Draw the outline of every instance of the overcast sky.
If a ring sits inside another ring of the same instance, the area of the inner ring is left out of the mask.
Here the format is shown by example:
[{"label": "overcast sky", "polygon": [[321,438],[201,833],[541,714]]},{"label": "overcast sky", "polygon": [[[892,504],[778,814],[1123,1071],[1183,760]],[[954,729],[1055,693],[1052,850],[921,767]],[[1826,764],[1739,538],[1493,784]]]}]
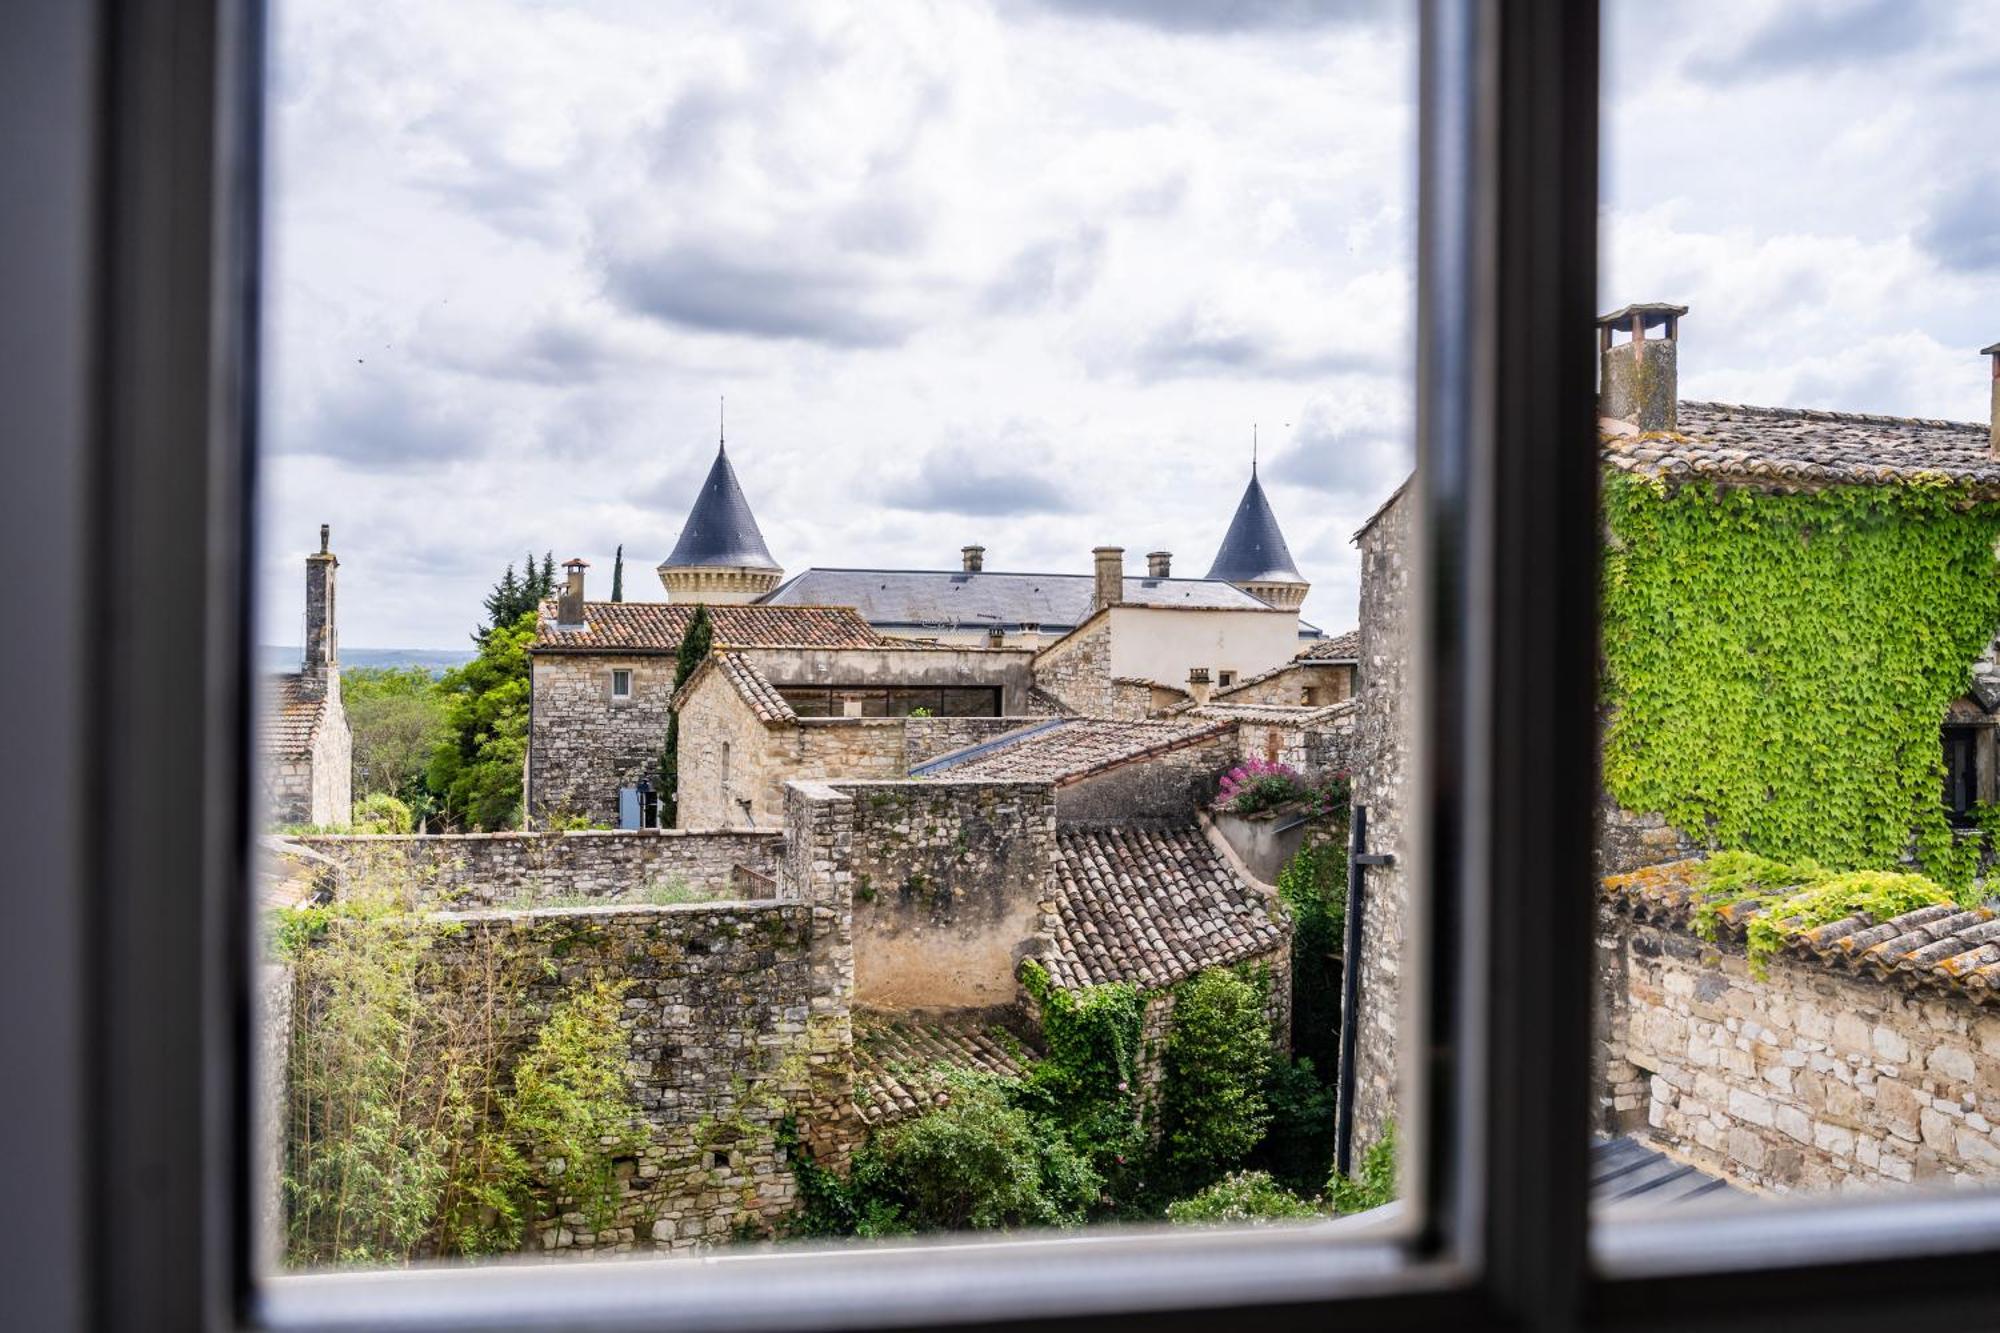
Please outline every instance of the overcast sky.
[{"label": "overcast sky", "polygon": [[[628,597],[648,599],[715,446],[716,398],[728,395],[730,451],[773,554],[792,573],[813,564],[951,568],[963,543],[984,543],[989,568],[1088,571],[1092,545],[1173,550],[1178,573],[1204,574],[1247,476],[1254,421],[1272,501],[1313,593],[1306,614],[1332,632],[1353,624],[1357,569],[1349,535],[1408,468],[1414,41],[1401,7],[1280,0],[1064,0],[730,4],[275,0],[261,638],[297,643],[304,555],[329,521],[342,562],[341,637],[351,647],[461,647],[500,568],[527,548],[590,559],[593,596],[608,595],[612,548],[625,544]],[[1681,363],[1686,396],[1983,419],[1988,385],[1975,349],[2000,337],[2000,161],[1989,126],[2000,90],[2000,37],[1975,6],[1718,3],[1612,4],[1608,30],[1604,305],[1664,299],[1690,304]]]}]

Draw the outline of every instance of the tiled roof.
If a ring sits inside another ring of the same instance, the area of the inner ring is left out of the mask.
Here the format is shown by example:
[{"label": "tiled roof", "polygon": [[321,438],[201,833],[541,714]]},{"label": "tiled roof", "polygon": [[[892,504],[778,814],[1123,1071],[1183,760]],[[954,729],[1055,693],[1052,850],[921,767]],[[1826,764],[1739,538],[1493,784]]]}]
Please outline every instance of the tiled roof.
[{"label": "tiled roof", "polygon": [[[548,653],[664,653],[677,651],[694,611],[693,604],[636,602],[586,602],[583,628],[559,629],[554,599],[541,606],[532,651]],[[717,647],[873,647],[883,641],[849,606],[710,605],[709,610]]]},{"label": "tiled roof", "polygon": [[1633,474],[1669,480],[1730,481],[1783,488],[1811,488],[1833,484],[1883,484],[1936,476],[2000,495],[2000,461],[1990,453],[1989,425],[1806,409],[1757,407],[1683,400],[1678,406],[1678,433],[1602,434],[1602,457],[1608,465]]},{"label": "tiled roof", "polygon": [[1295,654],[1295,660],[1341,663],[1356,663],[1359,657],[1359,631],[1356,627],[1336,636],[1312,642]]},{"label": "tiled roof", "polygon": [[855,1066],[853,1099],[857,1115],[871,1127],[882,1127],[947,1103],[947,1075],[954,1070],[970,1070],[1006,1077],[1017,1077],[1031,1054],[1014,1033],[1001,1026],[968,1019],[921,1020],[911,1015],[856,1011],[852,1018]]},{"label": "tiled roof", "polygon": [[1306,582],[1299,573],[1260,482],[1253,462],[1252,474],[1207,576],[1236,582]]},{"label": "tiled roof", "polygon": [[1310,655],[1302,651],[1292,659],[1255,675],[1242,679],[1229,686],[1217,689],[1211,695],[1211,700],[1224,700],[1229,696],[1269,681],[1287,672],[1297,670],[1316,670],[1323,667],[1352,665],[1351,659]]},{"label": "tiled roof", "polygon": [[1160,720],[1136,721],[1081,717],[1058,720],[934,759],[911,770],[912,776],[945,776],[949,778],[1071,782],[1227,733],[1230,724],[1204,720]]},{"label": "tiled roof", "polygon": [[[1060,636],[1091,617],[1096,585],[1091,574],[809,568],[765,596],[760,605],[852,605],[869,624],[940,631],[1000,627],[1012,631],[1025,624],[1039,625],[1044,636]],[[1226,609],[1269,609],[1265,604],[1227,582],[1207,579],[1125,577],[1123,595],[1127,604]]]},{"label": "tiled roof", "polygon": [[1298,727],[1316,726],[1359,711],[1359,700],[1350,698],[1333,704],[1315,706],[1235,703],[1214,700],[1204,705],[1185,706],[1174,710],[1177,715],[1221,720],[1276,724]]},{"label": "tiled roof", "polygon": [[672,552],[660,568],[713,566],[778,570],[778,563],[771,557],[724,448],[720,447]]},{"label": "tiled roof", "polygon": [[[1844,972],[1909,986],[1956,992],[1981,1003],[2000,999],[2000,914],[1990,907],[1963,908],[1948,904],[1922,908],[1878,922],[1864,913],[1810,928],[1788,938],[1786,952],[1794,957]],[[1602,892],[1616,906],[1636,919],[1685,926],[1699,902],[1699,857],[1607,877]],[[1718,935],[1739,942],[1759,910],[1747,904],[1726,906],[1719,911]]]},{"label": "tiled roof", "polygon": [[1170,985],[1205,968],[1230,964],[1283,947],[1289,933],[1276,904],[1258,887],[1240,877],[1194,823],[1165,828],[1130,825],[1058,829],[1052,910],[1044,914],[1042,932],[1047,946],[1042,959],[1056,985],[1069,988],[1126,980],[1147,989]]},{"label": "tiled roof", "polygon": [[671,706],[678,711],[701,681],[713,672],[719,673],[762,723],[796,722],[797,715],[779,692],[755,665],[739,653],[723,651],[711,654],[689,677],[672,699]]},{"label": "tiled roof", "polygon": [[291,757],[306,754],[311,750],[314,735],[325,712],[326,702],[323,694],[307,694],[304,689],[304,677],[300,672],[268,677],[264,700],[264,723],[261,740],[263,753],[276,757]]}]

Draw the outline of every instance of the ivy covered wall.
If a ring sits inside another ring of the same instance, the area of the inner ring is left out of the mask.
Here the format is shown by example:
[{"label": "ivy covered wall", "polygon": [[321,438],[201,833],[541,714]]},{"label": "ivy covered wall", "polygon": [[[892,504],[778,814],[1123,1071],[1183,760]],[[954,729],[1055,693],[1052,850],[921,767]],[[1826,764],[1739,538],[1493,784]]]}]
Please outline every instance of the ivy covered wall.
[{"label": "ivy covered wall", "polygon": [[1913,848],[1926,870],[1952,883],[1970,877],[1971,857],[1956,852],[1941,799],[1944,770],[1939,730],[1950,702],[1968,689],[1971,667],[2000,624],[2000,506],[1974,502],[1947,484],[1839,488],[1792,496],[1617,477],[1607,480],[1603,637],[1608,715],[1603,774],[1611,795],[1630,811],[1661,814],[1708,846],[1817,860],[1833,869],[1894,866]]}]

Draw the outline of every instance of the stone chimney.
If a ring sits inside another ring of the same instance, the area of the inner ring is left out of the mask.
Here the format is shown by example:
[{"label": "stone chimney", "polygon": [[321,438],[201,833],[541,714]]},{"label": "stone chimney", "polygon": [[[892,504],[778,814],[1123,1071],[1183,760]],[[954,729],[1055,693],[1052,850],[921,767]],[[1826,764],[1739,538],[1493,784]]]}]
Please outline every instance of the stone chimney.
[{"label": "stone chimney", "polygon": [[1095,568],[1095,582],[1092,613],[1123,601],[1123,547],[1102,546],[1093,549]]},{"label": "stone chimney", "polygon": [[1197,705],[1205,705],[1212,695],[1212,683],[1210,670],[1206,667],[1195,667],[1190,669],[1187,679],[1187,689]]},{"label": "stone chimney", "polygon": [[1038,648],[1041,630],[1040,622],[1022,622],[1019,628],[1019,646],[1030,648]]},{"label": "stone chimney", "polygon": [[1004,628],[1000,625],[996,624],[988,627],[986,637],[986,644],[988,648],[997,649],[1004,647]]},{"label": "stone chimney", "polygon": [[[1599,417],[1628,423],[1640,432],[1677,430],[1677,339],[1679,319],[1688,313],[1688,307],[1659,303],[1629,305],[1598,318],[1600,353]],[[1614,345],[1614,335],[1628,332],[1630,340]],[[1647,330],[1662,329],[1660,337],[1648,339]]]},{"label": "stone chimney", "polygon": [[1171,578],[1171,553],[1166,551],[1155,551],[1147,554],[1149,577],[1155,579]]},{"label": "stone chimney", "polygon": [[582,629],[586,623],[585,610],[585,571],[588,567],[587,563],[579,557],[574,557],[563,564],[567,577],[565,586],[558,598],[558,629]]},{"label": "stone chimney", "polygon": [[1995,456],[2000,456],[2000,341],[1983,349],[1982,354],[1990,358],[1992,384],[1989,420],[1990,424],[1989,438],[1991,450]]},{"label": "stone chimney", "polygon": [[961,549],[963,573],[978,573],[983,572],[983,558],[985,548],[981,545],[965,545]]},{"label": "stone chimney", "polygon": [[305,641],[302,668],[303,693],[324,697],[330,682],[337,679],[338,669],[335,572],[339,561],[330,551],[330,526],[323,523],[320,527],[320,550],[307,558]]}]

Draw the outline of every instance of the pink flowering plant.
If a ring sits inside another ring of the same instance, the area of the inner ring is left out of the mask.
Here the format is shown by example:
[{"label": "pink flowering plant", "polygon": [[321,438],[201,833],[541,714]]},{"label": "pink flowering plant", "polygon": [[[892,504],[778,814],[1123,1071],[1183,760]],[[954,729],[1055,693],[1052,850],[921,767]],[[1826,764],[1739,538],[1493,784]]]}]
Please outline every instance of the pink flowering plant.
[{"label": "pink flowering plant", "polygon": [[1215,806],[1230,813],[1242,815],[1258,813],[1306,799],[1313,793],[1297,771],[1281,763],[1250,759],[1229,770],[1221,780]]}]

